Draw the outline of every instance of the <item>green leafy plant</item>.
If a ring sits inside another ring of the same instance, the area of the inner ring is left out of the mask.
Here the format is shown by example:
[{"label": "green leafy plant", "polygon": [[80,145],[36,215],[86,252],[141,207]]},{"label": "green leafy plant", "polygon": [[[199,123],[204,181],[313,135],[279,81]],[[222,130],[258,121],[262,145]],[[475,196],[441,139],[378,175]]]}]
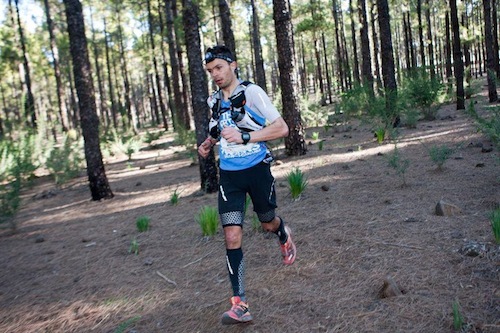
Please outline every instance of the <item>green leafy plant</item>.
[{"label": "green leafy plant", "polygon": [[142,143],[141,137],[137,137],[131,134],[125,134],[127,133],[119,134],[116,130],[112,130],[112,140],[111,144],[113,152],[120,152],[127,155],[128,161],[131,161],[133,154],[139,151]]},{"label": "green leafy plant", "polygon": [[396,173],[401,177],[403,182],[403,186],[406,186],[406,172],[409,166],[410,162],[409,160],[404,158],[397,147],[397,145],[396,144],[392,153],[388,154],[387,161],[388,159],[388,164],[391,168],[395,169]]},{"label": "green leafy plant", "polygon": [[251,218],[251,222],[252,230],[256,232],[263,231],[261,222],[260,222],[258,218],[254,213]]},{"label": "green leafy plant", "polygon": [[436,79],[431,78],[426,70],[412,70],[403,81],[403,88],[401,94],[401,98],[407,103],[410,108],[414,107],[420,109],[423,115],[426,120],[435,120],[438,109],[438,105],[436,105],[440,96],[444,91],[444,86]]},{"label": "green leafy plant", "polygon": [[218,225],[218,214],[217,209],[209,206],[203,206],[198,214],[195,218],[201,228],[203,236],[212,236],[217,233]]},{"label": "green leafy plant", "polygon": [[115,333],[124,333],[128,327],[132,325],[138,321],[141,317],[142,316],[136,316],[127,320],[119,325],[114,332]]},{"label": "green leafy plant", "polygon": [[46,166],[51,173],[57,185],[63,184],[69,180],[78,176],[83,162],[83,158],[82,153],[83,149],[81,144],[73,140],[71,136],[65,135],[62,146],[53,148],[50,153],[46,161]]},{"label": "green leafy plant", "polygon": [[474,101],[471,101],[466,111],[475,121],[479,131],[480,131],[490,138],[497,148],[500,148],[500,106],[496,106],[495,108],[490,108],[490,114],[488,117],[479,115],[475,109],[474,105]]},{"label": "green leafy plant", "polygon": [[178,203],[180,194],[177,191],[177,189],[175,189],[173,194],[172,194],[170,198],[170,202],[172,205],[176,205]]},{"label": "green leafy plant", "polygon": [[451,156],[455,151],[456,150],[445,145],[433,145],[428,149],[429,155],[432,161],[432,162],[436,164],[438,170],[442,170],[442,168],[444,164]]},{"label": "green leafy plant", "polygon": [[461,330],[464,324],[464,320],[462,315],[460,311],[460,307],[458,301],[454,301],[452,305],[453,317],[453,326],[456,331],[457,331]]},{"label": "green leafy plant", "polygon": [[132,254],[138,255],[139,253],[139,244],[137,240],[137,239],[134,238],[133,240],[132,238],[129,249],[129,253]]},{"label": "green leafy plant", "polygon": [[318,140],[319,138],[319,132],[312,132],[311,138],[313,139],[311,140]]},{"label": "green leafy plant", "polygon": [[156,132],[150,132],[148,129],[145,134],[144,142],[150,144],[154,141],[160,138],[162,134],[162,133],[158,131]]},{"label": "green leafy plant", "polygon": [[375,130],[375,135],[379,144],[382,144],[385,138],[386,131],[385,128],[379,128]]},{"label": "green leafy plant", "polygon": [[293,200],[300,200],[301,195],[306,188],[308,184],[308,182],[305,178],[305,176],[301,170],[297,168],[292,169],[286,176],[288,183],[289,189]]},{"label": "green leafy plant", "polygon": [[324,145],[324,141],[322,140],[318,142],[318,150],[321,151],[323,150]]},{"label": "green leafy plant", "polygon": [[497,208],[491,213],[490,217],[491,225],[493,233],[496,243],[500,244],[500,208]]},{"label": "green leafy plant", "polygon": [[150,229],[150,217],[148,216],[141,216],[136,219],[136,226],[138,231],[140,232],[144,232]]}]

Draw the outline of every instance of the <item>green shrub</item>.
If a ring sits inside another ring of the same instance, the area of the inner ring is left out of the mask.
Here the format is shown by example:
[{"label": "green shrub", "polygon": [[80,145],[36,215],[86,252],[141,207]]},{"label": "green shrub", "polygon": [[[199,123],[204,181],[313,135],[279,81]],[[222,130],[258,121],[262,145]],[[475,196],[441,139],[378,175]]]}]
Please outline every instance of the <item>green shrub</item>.
[{"label": "green shrub", "polygon": [[137,239],[133,238],[135,239],[131,240],[130,246],[129,249],[129,253],[132,254],[138,255],[139,253],[139,244],[137,240]]},{"label": "green shrub", "polygon": [[140,232],[144,232],[150,229],[150,217],[148,216],[141,216],[136,219],[136,226],[138,231]]},{"label": "green shrub", "polygon": [[490,138],[497,148],[500,148],[500,105],[493,108],[490,108],[492,114],[488,117],[483,117],[478,114],[474,107],[474,101],[471,101],[467,109],[467,113],[474,119],[479,130],[480,131]]},{"label": "green shrub", "polygon": [[172,205],[176,205],[178,203],[179,199],[179,193],[178,193],[176,188],[173,194],[172,194],[170,198],[170,202]]},{"label": "green shrub", "polygon": [[406,172],[409,166],[410,162],[408,159],[406,159],[401,155],[399,150],[396,145],[395,145],[394,149],[392,153],[388,154],[387,161],[388,159],[388,164],[391,168],[395,169],[396,173],[401,177],[403,182],[403,186],[406,186]]},{"label": "green shrub", "polygon": [[306,188],[308,184],[308,183],[303,173],[300,169],[296,168],[293,169],[288,173],[286,177],[288,182],[289,189],[293,200],[300,200],[301,195]]},{"label": "green shrub", "polygon": [[147,130],[145,135],[144,142],[150,144],[154,141],[160,138],[162,134],[160,131],[155,132],[151,132],[148,130]]},{"label": "green shrub", "polygon": [[455,151],[456,150],[445,145],[433,145],[428,149],[429,155],[433,163],[434,162],[437,166],[438,170],[442,170],[442,168],[444,164],[451,156]]},{"label": "green shrub", "polygon": [[209,206],[203,206],[198,214],[195,218],[199,224],[201,228],[203,236],[212,236],[216,234],[218,227],[218,214],[217,209]]},{"label": "green shrub", "polygon": [[462,315],[460,311],[460,307],[458,301],[454,301],[452,305],[453,317],[453,326],[456,331],[460,331],[462,328],[464,324],[463,316]]},{"label": "green shrub", "polygon": [[500,208],[497,208],[491,213],[490,217],[491,225],[493,233],[496,243],[500,244]]},{"label": "green shrub", "polygon": [[402,84],[403,88],[400,94],[400,98],[404,100],[410,108],[415,107],[420,109],[423,115],[426,120],[435,120],[437,114],[438,108],[436,104],[439,98],[444,92],[444,86],[436,79],[431,79],[429,73],[424,69],[419,70],[412,70],[406,77]]},{"label": "green shrub", "polygon": [[63,143],[61,147],[54,147],[50,152],[46,162],[46,166],[55,180],[56,184],[62,184],[79,175],[82,165],[84,159],[82,155],[83,148],[81,144],[72,140],[67,134],[64,138]]}]

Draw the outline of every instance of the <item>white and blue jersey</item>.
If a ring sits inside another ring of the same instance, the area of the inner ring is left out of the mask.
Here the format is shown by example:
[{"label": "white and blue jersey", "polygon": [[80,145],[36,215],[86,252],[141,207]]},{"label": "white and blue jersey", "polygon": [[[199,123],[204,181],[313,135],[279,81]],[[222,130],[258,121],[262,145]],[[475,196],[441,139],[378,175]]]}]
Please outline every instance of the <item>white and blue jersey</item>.
[{"label": "white and blue jersey", "polygon": [[[271,155],[265,143],[265,142],[250,142],[246,144],[230,143],[221,137],[219,146],[220,168],[222,170],[232,171],[243,170],[255,166]],[[245,94],[246,102],[243,107],[246,113],[259,123],[261,128],[271,123],[281,116],[263,89],[256,84],[250,84],[246,88],[241,85],[236,88],[233,94],[237,93],[239,89],[245,89]],[[241,130],[251,131],[251,129],[247,129],[241,122],[235,123],[231,116],[231,106],[229,100],[220,100],[220,111],[218,121],[219,131],[228,126],[237,128]],[[212,106],[216,98],[220,98],[222,94],[219,91],[209,97],[208,104]]]}]

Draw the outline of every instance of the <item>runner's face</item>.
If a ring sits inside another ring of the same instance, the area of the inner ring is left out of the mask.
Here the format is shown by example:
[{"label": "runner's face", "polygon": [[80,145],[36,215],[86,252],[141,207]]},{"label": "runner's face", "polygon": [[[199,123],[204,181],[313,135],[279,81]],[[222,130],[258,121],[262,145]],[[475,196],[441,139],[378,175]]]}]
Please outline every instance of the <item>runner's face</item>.
[{"label": "runner's face", "polygon": [[219,88],[223,89],[229,87],[233,82],[236,77],[234,71],[236,67],[235,62],[229,63],[222,59],[216,59],[205,65],[206,69],[212,79],[216,84]]}]

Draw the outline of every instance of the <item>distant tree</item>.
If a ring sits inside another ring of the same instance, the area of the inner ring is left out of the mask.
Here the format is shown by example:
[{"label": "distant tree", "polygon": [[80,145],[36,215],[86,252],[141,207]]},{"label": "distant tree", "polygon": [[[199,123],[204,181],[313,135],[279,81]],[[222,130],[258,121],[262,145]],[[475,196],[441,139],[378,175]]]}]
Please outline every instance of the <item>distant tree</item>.
[{"label": "distant tree", "polygon": [[252,45],[254,54],[255,64],[255,71],[256,83],[260,86],[266,91],[266,76],[264,68],[264,62],[262,54],[262,48],[260,40],[261,39],[260,30],[260,26],[257,8],[255,4],[255,0],[251,0],[252,18]]},{"label": "distant tree", "polygon": [[449,0],[450,6],[451,26],[453,39],[453,63],[456,87],[457,110],[465,109],[465,97],[463,78],[464,80],[464,66],[462,58],[461,44],[460,39],[460,30],[457,11],[457,7],[456,0]]},{"label": "distant tree", "polygon": [[223,36],[224,43],[232,52],[237,61],[237,56],[235,39],[232,27],[232,23],[230,9],[228,4],[226,0],[219,0],[219,11],[220,15],[222,32]]},{"label": "distant tree", "polygon": [[386,102],[386,108],[392,115],[394,125],[398,120],[399,116],[396,105],[397,89],[397,85],[395,75],[395,69],[390,21],[388,2],[387,0],[377,0],[378,16],[380,35],[383,80]]},{"label": "distant tree", "polygon": [[273,0],[273,16],[275,24],[276,43],[278,56],[279,78],[282,91],[282,96],[283,118],[288,125],[290,130],[289,136],[285,140],[285,149],[287,155],[292,156],[304,155],[307,150],[304,135],[304,130],[297,99],[298,94],[297,79],[297,75],[295,67],[296,60],[295,55],[291,8],[289,0]]},{"label": "distant tree", "polygon": [[361,52],[362,58],[362,66],[361,72],[362,82],[364,87],[369,89],[370,94],[374,96],[373,77],[371,63],[370,43],[369,40],[368,25],[366,7],[366,0],[358,0],[359,5],[360,27]]},{"label": "distant tree", "polygon": [[488,87],[488,94],[490,103],[498,101],[498,97],[496,83],[495,61],[494,48],[492,28],[492,19],[491,0],[483,0],[484,20],[484,35],[486,50],[487,77]]},{"label": "distant tree", "polygon": [[50,10],[49,0],[44,0],[44,6],[47,25],[47,29],[49,34],[50,49],[53,60],[53,66],[56,83],[58,112],[59,112],[59,118],[63,132],[64,131],[65,133],[68,129],[68,120],[67,113],[64,102],[64,95],[65,97],[64,89],[61,78],[61,73],[59,61],[59,54],[56,42],[54,31],[54,26]]},{"label": "distant tree", "polygon": [[81,125],[84,142],[85,155],[87,166],[87,172],[92,199],[97,200],[112,198],[113,194],[110,187],[106,176],[100,147],[99,134],[99,121],[96,110],[96,104],[86,37],[81,3],[77,0],[64,0],[67,24],[67,28],[70,41],[70,52],[72,57],[75,86],[77,91]]},{"label": "distant tree", "polygon": [[[208,96],[208,87],[206,74],[202,64],[201,45],[199,30],[199,21],[198,6],[191,0],[183,0],[183,20],[184,32],[189,68],[189,74],[191,91],[196,92],[191,95],[195,125],[197,145],[199,145],[205,140],[208,135],[209,109],[206,103]],[[217,170],[213,148],[208,157],[204,159],[199,157],[201,185],[202,190],[208,193],[213,193],[218,191],[218,183]]]},{"label": "distant tree", "polygon": [[33,94],[32,89],[30,64],[29,64],[26,46],[26,43],[20,17],[18,0],[15,0],[15,4],[16,10],[18,27],[19,39],[22,52],[23,59],[24,75],[24,83],[26,87],[26,97],[24,102],[24,106],[26,118],[26,123],[29,127],[36,128],[37,126],[37,118],[35,108],[35,103]]}]

